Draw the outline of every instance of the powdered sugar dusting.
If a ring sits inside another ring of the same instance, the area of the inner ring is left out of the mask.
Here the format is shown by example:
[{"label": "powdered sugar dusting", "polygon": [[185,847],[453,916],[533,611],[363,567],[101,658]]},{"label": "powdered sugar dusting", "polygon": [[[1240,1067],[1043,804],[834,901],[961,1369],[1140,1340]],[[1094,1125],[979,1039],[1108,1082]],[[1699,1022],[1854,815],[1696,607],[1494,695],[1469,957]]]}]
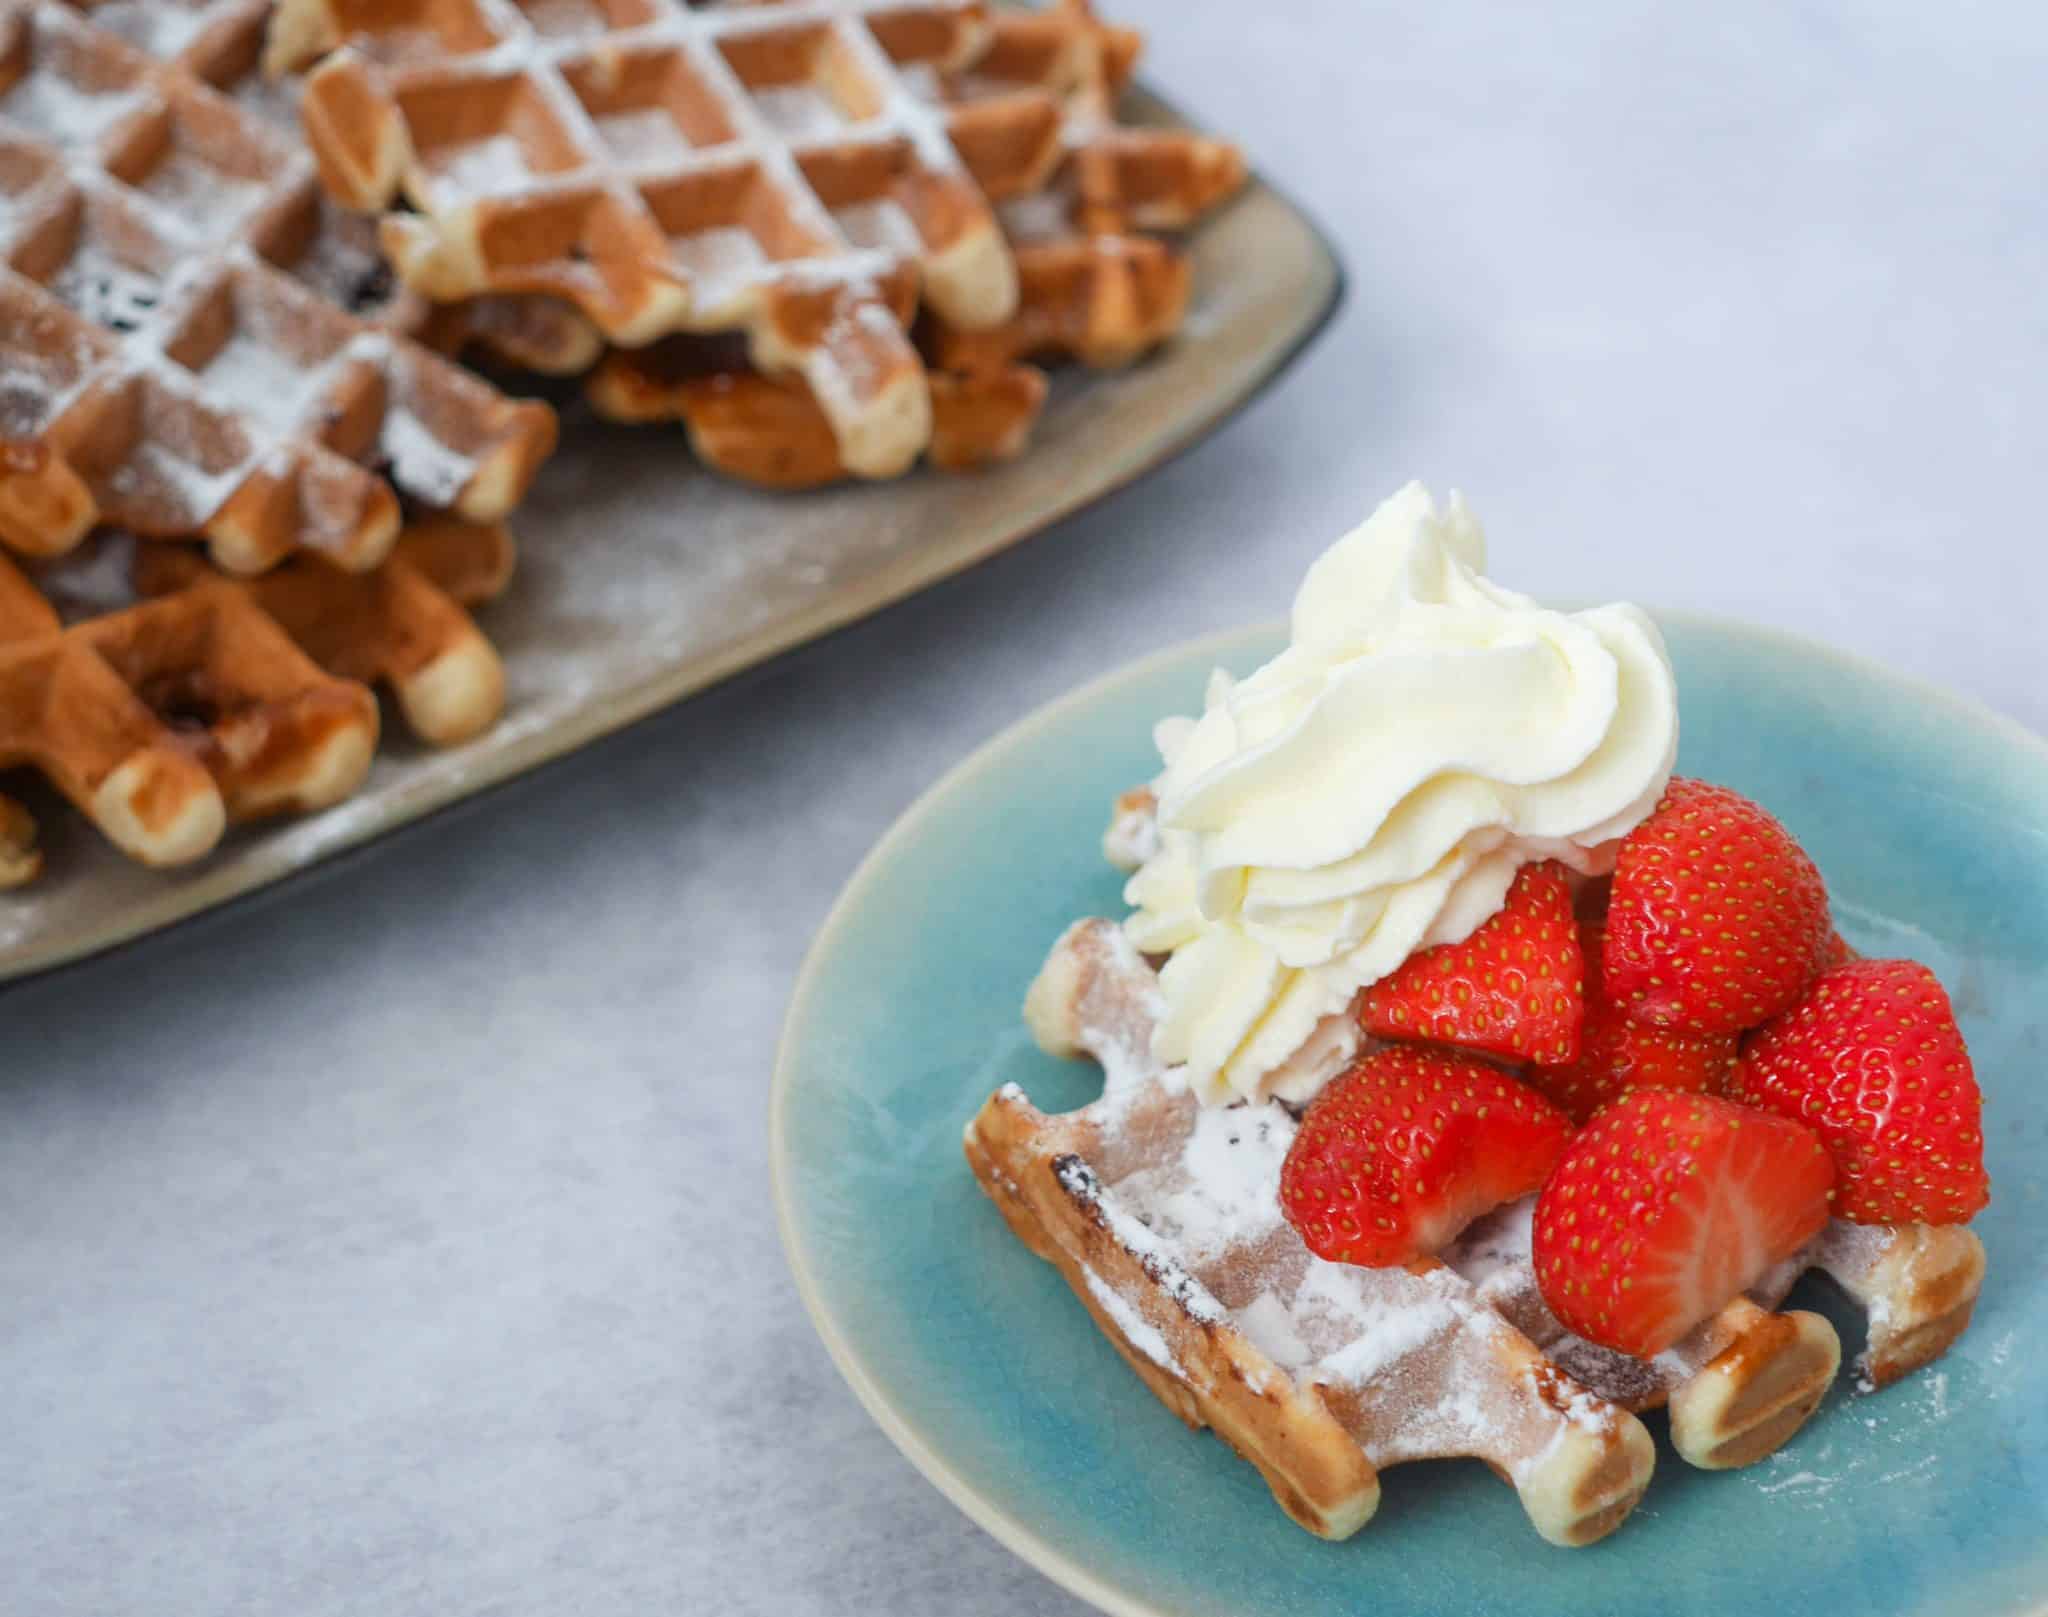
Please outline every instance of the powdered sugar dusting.
[{"label": "powdered sugar dusting", "polygon": [[1422,1294],[1402,1297],[1395,1308],[1360,1281],[1360,1270],[1312,1258],[1295,1298],[1294,1313],[1308,1340],[1342,1338],[1343,1345],[1323,1355],[1315,1367],[1318,1378],[1364,1383],[1388,1371],[1405,1358],[1434,1346],[1459,1327],[1460,1315],[1445,1296]]},{"label": "powdered sugar dusting", "polygon": [[713,306],[732,297],[765,268],[769,259],[759,240],[746,228],[735,226],[720,226],[671,240],[671,251],[678,265],[690,276],[697,302]]},{"label": "powdered sugar dusting", "polygon": [[1247,1305],[1235,1312],[1234,1321],[1238,1329],[1269,1358],[1282,1367],[1291,1370],[1305,1369],[1313,1360],[1313,1355],[1297,1329],[1292,1312],[1273,1292],[1262,1291]]},{"label": "powdered sugar dusting", "polygon": [[1106,1284],[1094,1270],[1083,1265],[1082,1275],[1092,1297],[1117,1326],[1132,1347],[1163,1369],[1184,1380],[1188,1373],[1172,1352],[1162,1332],[1148,1321],[1120,1294]]},{"label": "powdered sugar dusting", "polygon": [[476,472],[474,459],[450,447],[428,429],[415,413],[396,406],[387,410],[379,442],[391,465],[393,479],[421,500],[438,507],[453,506]]},{"label": "powdered sugar dusting", "polygon": [[194,40],[207,22],[204,0],[106,0],[92,8],[92,23],[130,41],[148,54],[159,58],[174,55]]},{"label": "powdered sugar dusting", "polygon": [[134,87],[92,88],[83,86],[55,71],[31,70],[0,98],[0,118],[17,124],[66,148],[88,146],[140,104],[140,95]]},{"label": "powdered sugar dusting", "polygon": [[1810,1494],[1824,1495],[1833,1489],[1833,1481],[1806,1470],[1800,1470],[1782,1478],[1772,1480],[1761,1484],[1757,1491],[1769,1495],[1797,1489]]},{"label": "powdered sugar dusting", "polygon": [[429,160],[437,181],[461,193],[476,196],[495,195],[519,190],[530,184],[533,177],[524,150],[516,139],[506,134],[496,134],[466,144],[441,148],[430,155]]},{"label": "powdered sugar dusting", "polygon": [[93,241],[83,242],[50,282],[49,291],[90,323],[124,334],[137,330],[147,321],[163,299],[163,277],[116,259]]},{"label": "powdered sugar dusting", "polygon": [[834,214],[835,221],[848,241],[857,247],[886,252],[908,258],[917,256],[923,248],[923,242],[908,212],[899,204],[886,198],[844,206]]},{"label": "powdered sugar dusting", "polygon": [[658,106],[625,109],[596,117],[594,123],[600,135],[615,156],[623,162],[635,165],[671,161],[686,155],[690,149],[690,142],[666,110]]},{"label": "powdered sugar dusting", "polygon": [[827,93],[815,84],[796,83],[753,89],[750,97],[762,117],[785,139],[800,141],[833,137],[846,122],[837,105]]}]

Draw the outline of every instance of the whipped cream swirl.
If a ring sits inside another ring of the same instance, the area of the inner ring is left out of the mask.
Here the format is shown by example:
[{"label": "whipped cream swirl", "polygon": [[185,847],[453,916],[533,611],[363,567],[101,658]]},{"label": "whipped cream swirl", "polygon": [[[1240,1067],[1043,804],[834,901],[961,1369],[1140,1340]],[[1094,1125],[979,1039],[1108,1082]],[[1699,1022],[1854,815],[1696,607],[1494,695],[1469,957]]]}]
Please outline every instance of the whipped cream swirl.
[{"label": "whipped cream swirl", "polygon": [[1563,614],[1487,581],[1483,530],[1456,494],[1442,511],[1420,484],[1409,484],[1313,564],[1294,602],[1289,648],[1242,682],[1214,673],[1200,719],[1167,719],[1155,733],[1166,767],[1155,783],[1160,845],[1127,885],[1128,935],[1146,953],[1171,955],[1161,974],[1167,1009],[1154,1048],[1208,1102],[1271,1094],[1296,1100],[1328,1077],[1328,1062],[1297,1059],[1358,994],[1423,948],[1462,940],[1499,910],[1521,864],[1552,857],[1589,876],[1611,872],[1618,840],[1653,810],[1675,762],[1678,728],[1675,680],[1660,634],[1644,612],[1627,604]]}]

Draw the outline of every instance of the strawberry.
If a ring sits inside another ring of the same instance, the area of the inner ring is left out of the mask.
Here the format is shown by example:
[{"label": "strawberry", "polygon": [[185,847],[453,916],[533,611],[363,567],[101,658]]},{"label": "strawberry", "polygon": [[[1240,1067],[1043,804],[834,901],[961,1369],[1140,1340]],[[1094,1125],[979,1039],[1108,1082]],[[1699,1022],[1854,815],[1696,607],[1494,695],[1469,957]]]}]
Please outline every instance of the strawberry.
[{"label": "strawberry", "polygon": [[1734,1035],[1696,1035],[1639,1023],[1607,992],[1602,965],[1604,925],[1582,922],[1581,937],[1587,972],[1584,1021],[1577,1060],[1565,1064],[1532,1066],[1523,1076],[1581,1124],[1599,1107],[1634,1088],[1650,1087],[1717,1094],[1735,1066],[1738,1045]]},{"label": "strawberry", "polygon": [[1987,1204],[1990,1184],[1984,1168],[1980,1091],[1949,1001],[1932,971],[1904,960],[1853,960],[1825,972],[1796,1004],[1749,1039],[1729,1091],[1734,1097],[1818,1129],[1836,1162],[1842,1180],[1836,1212],[1853,1223],[1964,1223]]},{"label": "strawberry", "polygon": [[1478,1215],[1539,1188],[1564,1147],[1571,1126],[1564,1114],[1539,1095],[1488,1063],[1453,1051],[1399,1045],[1383,1047],[1359,1060],[1325,1088],[1306,1113],[1282,1167],[1280,1193],[1282,1211],[1312,1251],[1327,1259],[1373,1267],[1399,1266],[1438,1251]]},{"label": "strawberry", "polygon": [[1737,792],[1674,776],[1657,808],[1621,844],[1611,894],[1603,961],[1609,989],[1637,1021],[1697,1034],[1731,1034],[1756,1026],[1788,1007],[1819,970],[1831,931],[1825,887],[1812,861],[1773,816]]},{"label": "strawberry", "polygon": [[1823,949],[1822,969],[1829,969],[1862,957],[1832,926]]},{"label": "strawberry", "polygon": [[1542,1297],[1562,1324],[1590,1341],[1639,1357],[1654,1357],[1811,1239],[1827,1224],[1835,1169],[1818,1135],[1805,1125],[1714,1097],[1640,1088],[1603,1108],[1572,1140],[1537,1201],[1532,1252]]},{"label": "strawberry", "polygon": [[1366,1031],[1382,1038],[1427,1040],[1466,1047],[1520,1060],[1571,1061],[1577,1052],[1583,1008],[1583,964],[1566,870],[1554,861],[1522,866],[1501,909],[1462,942],[1422,950],[1361,995],[1357,1016]]}]

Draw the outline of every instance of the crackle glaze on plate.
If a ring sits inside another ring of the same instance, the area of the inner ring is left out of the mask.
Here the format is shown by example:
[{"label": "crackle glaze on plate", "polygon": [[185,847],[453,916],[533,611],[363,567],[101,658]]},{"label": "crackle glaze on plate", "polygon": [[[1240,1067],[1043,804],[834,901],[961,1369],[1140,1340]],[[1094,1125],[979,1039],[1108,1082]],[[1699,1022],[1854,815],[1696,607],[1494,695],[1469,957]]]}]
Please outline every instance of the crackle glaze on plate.
[{"label": "crackle glaze on plate", "polygon": [[[1993,1617],[2048,1611],[2048,859],[2048,744],[1983,711],[1812,644],[1722,621],[1660,613],[1681,682],[1682,768],[1754,794],[1789,824],[1826,873],[1843,932],[1861,950],[1924,959],[1951,989],[1984,1086],[1993,1203],[1977,1223],[1991,1259],[1973,1329],[1939,1365],[1877,1396],[1853,1397],[1847,1376],[1785,1450],[1751,1470],[1693,1471],[1671,1453],[1658,1415],[1659,1465],[1645,1502],[1610,1540],[1580,1552],[1547,1547],[1528,1526],[1514,1495],[1474,1461],[1405,1466],[1385,1473],[1379,1516],[1351,1541],[1326,1545],[1283,1518],[1254,1471],[1206,1433],[1190,1433],[1130,1374],[1055,1273],[1011,1236],[961,1160],[960,1130],[991,1089],[1014,1080],[1049,1111],[1083,1103],[1099,1086],[1091,1068],[1038,1053],[1019,1016],[1024,989],[1062,926],[1081,914],[1120,914],[1120,879],[1098,855],[1111,794],[1152,774],[1151,721],[1196,708],[1211,665],[1246,672],[1281,644],[1277,629],[1247,631],[1168,652],[1115,674],[1026,720],[965,762],[910,811],[864,864],[820,934],[793,1000],[774,1082],[772,1155],[785,1244],[807,1306],[839,1366],[890,1437],[967,1514],[1062,1584],[1110,1612],[1240,1617],[1439,1613],[1563,1614],[1824,1612]],[[1794,1296],[1834,1318],[1848,1352],[1861,1350],[1861,1319],[1812,1278]]]},{"label": "crackle glaze on plate", "polygon": [[[1127,372],[1059,373],[1028,452],[1013,464],[969,477],[920,472],[896,482],[785,496],[752,491],[701,472],[688,457],[679,428],[623,429],[600,424],[579,407],[565,412],[563,443],[513,522],[523,554],[511,592],[479,615],[508,665],[508,713],[492,731],[464,748],[436,754],[391,731],[363,791],[341,807],[299,822],[242,830],[205,864],[168,874],[146,871],[115,855],[75,813],[37,796],[49,867],[39,884],[0,898],[0,981],[88,955],[250,892],[570,751],[752,665],[885,607],[985,558],[1142,475],[1217,426],[1301,349],[1329,315],[1341,291],[1341,270],[1314,224],[1257,179],[1189,239],[1196,294],[1182,333],[1169,347]],[[1182,124],[1165,102],[1141,94],[1127,110],[1136,123]]]}]

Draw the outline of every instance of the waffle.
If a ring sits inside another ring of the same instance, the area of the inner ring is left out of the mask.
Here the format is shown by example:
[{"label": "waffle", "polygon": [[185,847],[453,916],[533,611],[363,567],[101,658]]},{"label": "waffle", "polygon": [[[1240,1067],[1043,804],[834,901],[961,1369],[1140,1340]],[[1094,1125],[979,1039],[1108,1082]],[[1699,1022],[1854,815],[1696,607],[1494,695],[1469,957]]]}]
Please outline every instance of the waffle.
[{"label": "waffle", "polygon": [[706,390],[673,385],[699,363],[644,349],[664,332],[744,333],[747,364],[728,372],[751,403],[795,413],[745,378],[752,372],[801,383],[831,430],[841,472],[874,478],[904,471],[936,433],[939,465],[980,464],[958,441],[960,385],[929,384],[907,334],[921,305],[924,338],[947,373],[1004,370],[1010,411],[1023,390],[1012,363],[1038,353],[1121,364],[1172,332],[1187,305],[1187,268],[1167,246],[1129,232],[1184,227],[1243,180],[1243,160],[1220,142],[1116,126],[1111,110],[1137,56],[1138,36],[1103,26],[1076,0],[1032,16],[993,15],[977,0],[788,0],[688,9],[673,0],[570,0],[542,8],[495,0],[282,0],[272,59],[296,65],[322,57],[308,80],[307,127],[333,193],[350,206],[385,209],[402,196],[420,211],[385,215],[382,239],[405,280],[440,301],[496,290],[551,292],[573,303],[616,345],[591,390],[599,410],[623,418],[681,417],[717,467],[745,477],[762,464],[825,462],[807,443],[781,458],[751,442],[731,461]]},{"label": "waffle", "polygon": [[[309,213],[265,246],[273,262],[358,318],[452,356],[474,347],[517,369],[549,375],[579,375],[598,361],[603,343],[594,329],[569,306],[541,297],[487,297],[456,305],[435,305],[403,286],[382,258],[375,221],[337,207],[322,194]],[[297,76],[270,76],[263,61],[274,0],[186,0],[168,5],[131,0],[69,0],[96,24],[154,60],[183,70],[236,103],[245,115],[294,148],[303,146]]]},{"label": "waffle", "polygon": [[0,556],[0,768],[30,766],[44,775],[126,854],[148,865],[176,865],[202,857],[216,845],[229,818],[310,811],[341,800],[361,782],[377,741],[378,717],[374,698],[362,686],[328,676],[236,588],[211,583],[66,628],[54,606],[17,567]]},{"label": "waffle", "polygon": [[[851,476],[830,421],[807,386],[794,378],[770,378],[699,351],[690,339],[670,339],[647,350],[614,352],[589,380],[589,395],[601,415],[620,423],[682,422],[698,460],[722,473],[760,486],[789,490],[821,487]],[[1047,392],[1045,373],[1029,365],[1010,364],[965,374],[929,373],[933,427],[925,458],[943,471],[971,470],[1014,458],[1025,449]]]},{"label": "waffle", "polygon": [[96,14],[173,53],[159,60],[65,6],[0,0],[0,529],[0,540],[29,556],[61,555],[98,524],[153,537],[203,535],[222,568],[253,574],[306,547],[354,570],[375,566],[389,550],[401,524],[397,495],[479,521],[496,520],[514,506],[555,439],[551,411],[513,401],[422,347],[353,312],[389,280],[322,199],[309,162],[274,120],[214,90],[190,64],[204,56],[219,74],[262,19],[248,4],[105,6]]},{"label": "waffle", "polygon": [[[671,331],[743,332],[759,370],[802,375],[832,421],[844,461],[861,475],[893,476],[925,447],[931,403],[904,314],[920,295],[966,326],[1003,320],[1015,306],[1015,272],[988,204],[933,109],[903,91],[892,46],[952,65],[978,49],[984,20],[975,0],[812,0],[811,4],[692,10],[672,0],[613,0],[521,7],[508,0],[282,0],[273,29],[273,63],[293,68],[315,60],[301,111],[330,193],[347,207],[377,212],[404,198],[417,212],[385,212],[381,241],[404,281],[439,303],[495,292],[548,293],[576,305],[611,342],[637,347]],[[1053,151],[1057,128],[1011,127],[1008,141]]]},{"label": "waffle", "polygon": [[[946,110],[954,141],[993,197],[1018,276],[1017,308],[1003,321],[963,323],[928,305],[914,332],[933,380],[933,463],[949,470],[977,466],[1020,453],[1030,428],[1020,361],[1076,360],[1099,369],[1127,364],[1170,337],[1183,321],[1190,293],[1190,267],[1176,248],[1141,231],[1186,229],[1241,185],[1246,169],[1234,147],[1187,133],[1122,127],[1112,115],[1140,52],[1140,36],[1098,23],[1082,0],[1062,0],[1046,12],[1001,12],[987,20],[984,46],[965,68],[944,71],[913,60],[900,64],[911,92]],[[759,482],[764,464],[785,475],[771,480],[784,487],[832,480],[846,469],[817,450],[816,410],[766,393],[754,377],[736,374],[722,391],[704,384],[699,352],[673,343],[611,353],[589,385],[594,407],[614,420],[682,419],[702,460],[728,474]],[[991,111],[1031,107],[1060,126],[1059,148],[1024,165],[1002,165],[1000,141],[983,142]],[[798,448],[782,463],[765,431],[769,407]],[[962,397],[974,402],[973,433],[961,444]]]},{"label": "waffle", "polygon": [[998,215],[1018,269],[1019,305],[1009,320],[971,328],[934,309],[925,342],[929,360],[942,370],[969,371],[1024,359],[1072,359],[1100,369],[1125,365],[1172,335],[1184,318],[1190,287],[1189,265],[1176,248],[1148,233],[1185,231],[1240,188],[1247,174],[1241,153],[1226,143],[1180,131],[1123,126],[1114,117],[1139,55],[1141,36],[1099,23],[1084,0],[1062,0],[1040,13],[1005,12],[991,20],[989,45],[968,70],[937,80],[936,93],[949,106],[964,108],[1035,98],[1050,99],[1062,108],[1062,157],[1040,182],[1007,190],[998,197]]},{"label": "waffle", "polygon": [[[509,582],[515,558],[511,538],[501,526],[468,524],[441,517],[410,526],[386,564],[367,574],[349,574],[315,557],[302,557],[256,579],[227,582],[282,628],[311,659],[331,675],[390,690],[412,734],[431,745],[445,747],[469,740],[494,724],[504,708],[505,680],[499,656],[465,608],[496,597]],[[151,597],[173,594],[203,581],[211,570],[200,557],[180,547],[151,547],[137,554],[133,576],[139,593]]]},{"label": "waffle", "polygon": [[[1564,1330],[1541,1300],[1530,1252],[1532,1203],[1522,1203],[1479,1221],[1443,1256],[1522,1329],[1587,1384],[1627,1408],[1640,1410],[1671,1402],[1674,1444],[1688,1461],[1709,1469],[1749,1463],[1778,1447],[1818,1404],[1839,1367],[1839,1343],[1827,1321],[1808,1313],[1770,1314],[1804,1272],[1820,1268],[1867,1313],[1868,1346],[1858,1366],[1860,1385],[1874,1391],[1938,1358],[1967,1327],[1983,1280],[1985,1257],[1980,1239],[1964,1226],[1860,1226],[1837,1219],[1813,1246],[1765,1276],[1749,1292],[1655,1360],[1646,1363],[1588,1343]],[[1150,788],[1136,788],[1115,799],[1102,847],[1109,864],[1133,872],[1157,850],[1156,798]],[[1719,1360],[1718,1379],[1700,1376]]]},{"label": "waffle", "polygon": [[1403,1460],[1477,1456],[1511,1482],[1538,1533],[1558,1545],[1590,1544],[1620,1524],[1641,1497],[1654,1465],[1654,1445],[1636,1418],[1574,1382],[1445,1265],[1371,1271],[1316,1260],[1278,1216],[1277,1173],[1295,1122],[1279,1105],[1214,1110],[1170,1089],[1148,1051],[1160,1004],[1155,978],[1111,922],[1081,922],[1061,940],[1033,988],[1026,1015],[1048,1051],[1095,1056],[1107,1075],[1103,1099],[1066,1116],[1040,1114],[1014,1085],[998,1091],[968,1127],[965,1148],[978,1179],[1025,1244],[1056,1265],[1120,1352],[1164,1403],[1192,1427],[1210,1426],[1260,1469],[1283,1509],[1310,1532],[1338,1539],[1366,1524],[1379,1503],[1378,1471]]},{"label": "waffle", "polygon": [[[1537,1528],[1555,1543],[1582,1543],[1613,1528],[1633,1502],[1612,1489],[1615,1461],[1594,1472],[1604,1484],[1528,1475],[1527,1437],[1501,1414],[1500,1357],[1472,1347],[1468,1311],[1490,1313],[1518,1365],[1532,1364],[1610,1419],[1669,1403],[1674,1446],[1687,1461],[1712,1470],[1751,1463],[1776,1450],[1816,1408],[1839,1366],[1839,1342],[1819,1315],[1770,1312],[1803,1271],[1819,1267],[1868,1313],[1870,1332],[1861,1385],[1879,1387],[1938,1356],[1966,1327],[1984,1273],[1982,1244],[1962,1227],[1865,1228],[1841,1223],[1654,1361],[1633,1360],[1567,1334],[1540,1301],[1528,1248],[1533,1198],[1489,1215],[1435,1262],[1407,1270],[1364,1270],[1315,1260],[1279,1217],[1276,1178],[1295,1120],[1278,1102],[1209,1110],[1168,1084],[1149,1053],[1161,1002],[1154,973],[1111,922],[1079,922],[1058,944],[1027,1001],[1027,1019],[1049,1053],[1093,1055],[1109,1075],[1103,1100],[1065,1117],[1043,1117],[1011,1086],[994,1097],[967,1131],[975,1173],[1032,1250],[1055,1262],[1154,1392],[1192,1424],[1211,1424],[1261,1468],[1285,1509],[1310,1529],[1330,1536],[1363,1523],[1375,1497],[1329,1432],[1296,1419],[1305,1375],[1372,1469],[1399,1459],[1478,1454],[1514,1481]],[[1270,1391],[1275,1374],[1294,1376],[1275,1414],[1248,1402],[1235,1382]],[[1375,1381],[1357,1407],[1355,1330],[1376,1345],[1362,1354]],[[1326,1319],[1301,1302],[1312,1288]]]},{"label": "waffle", "polygon": [[[0,768],[29,767],[41,772],[120,849],[147,865],[182,865],[210,853],[230,821],[314,811],[347,797],[363,780],[379,736],[378,712],[366,682],[388,682],[414,731],[432,743],[451,743],[488,725],[503,701],[498,659],[458,604],[493,595],[509,575],[512,547],[503,530],[440,519],[409,528],[389,560],[370,574],[352,574],[309,554],[251,581],[224,575],[181,546],[141,546],[114,535],[37,581],[0,556]],[[17,885],[38,873],[34,825],[20,805],[0,797],[0,885]]]}]

